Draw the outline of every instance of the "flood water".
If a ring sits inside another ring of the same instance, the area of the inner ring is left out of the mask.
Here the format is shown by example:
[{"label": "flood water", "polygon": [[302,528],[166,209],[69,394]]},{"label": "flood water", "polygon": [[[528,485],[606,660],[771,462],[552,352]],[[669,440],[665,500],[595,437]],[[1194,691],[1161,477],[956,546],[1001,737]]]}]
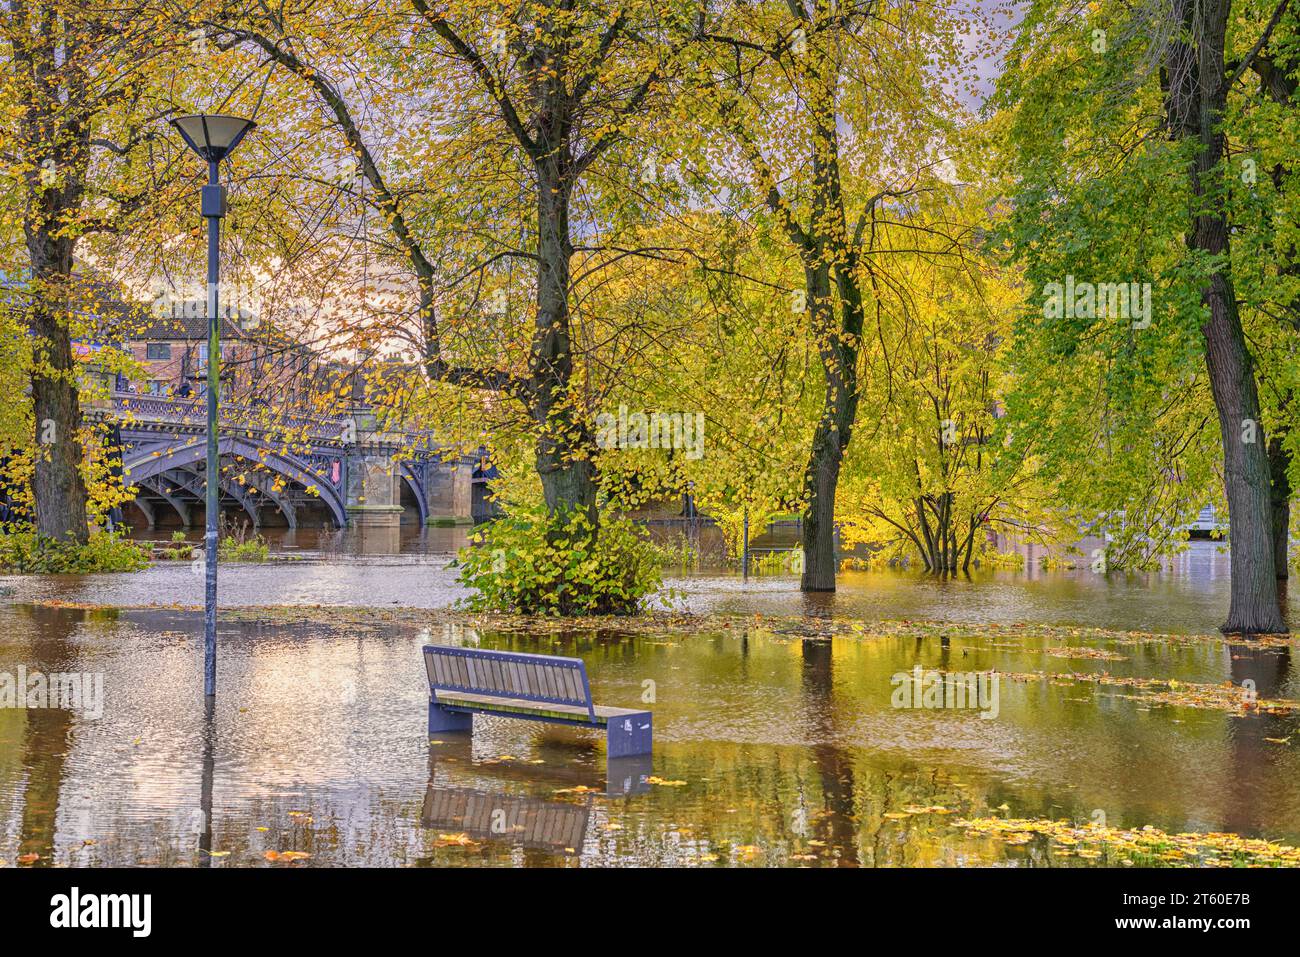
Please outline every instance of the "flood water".
[{"label": "flood water", "polygon": [[[205,714],[201,696],[201,614],[180,607],[201,603],[202,581],[183,562],[132,575],[0,579],[0,672],[100,673],[104,691],[102,717],[71,710],[0,708],[0,861],[38,853],[42,864],[281,865],[266,854],[302,851],[305,865],[605,864],[810,865],[1081,864],[1037,844],[1014,846],[970,835],[952,821],[999,813],[1197,832],[1224,831],[1294,843],[1300,840],[1300,718],[1153,705],[1129,687],[1065,681],[1001,681],[995,718],[978,711],[892,708],[893,675],[913,669],[1090,672],[1208,684],[1253,680],[1262,698],[1300,698],[1290,647],[1248,648],[1216,640],[1144,641],[1036,628],[1051,625],[1209,635],[1226,612],[1226,558],[1206,543],[1160,574],[1100,577],[1087,572],[1004,572],[944,583],[898,572],[845,573],[837,595],[804,600],[793,578],[685,577],[687,610],[864,621],[862,634],[810,640],[739,619],[702,633],[623,634],[607,631],[536,636],[482,632],[411,612],[393,621],[362,612],[222,621],[217,706]],[[608,763],[594,733],[476,716],[474,735],[428,734],[420,645],[430,642],[581,656],[599,704],[633,707],[653,696],[654,750],[649,760]],[[441,609],[461,594],[444,554],[426,541],[399,554],[369,557],[303,549],[303,561],[222,568],[222,605],[337,605]],[[926,637],[897,635],[870,622],[904,619],[951,622]],[[1108,661],[1059,657],[1061,646],[1110,653]],[[120,607],[96,609],[41,604],[50,601]],[[954,812],[904,815],[918,805]]]}]

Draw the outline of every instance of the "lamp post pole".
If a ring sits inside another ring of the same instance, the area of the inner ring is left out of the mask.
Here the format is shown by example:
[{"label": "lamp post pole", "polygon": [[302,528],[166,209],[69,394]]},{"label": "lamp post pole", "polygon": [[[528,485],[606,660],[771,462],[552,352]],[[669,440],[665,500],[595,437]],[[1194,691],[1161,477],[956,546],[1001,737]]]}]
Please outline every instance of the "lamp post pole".
[{"label": "lamp post pole", "polygon": [[219,493],[219,398],[220,364],[219,281],[220,272],[219,253],[220,222],[225,210],[224,188],[219,184],[219,160],[209,159],[209,184],[203,189],[202,210],[208,224],[207,300],[208,334],[206,417],[207,446],[205,501],[205,622],[204,645],[204,686],[206,699],[214,697],[216,690],[216,623]]},{"label": "lamp post pole", "polygon": [[201,190],[201,213],[208,225],[207,274],[207,347],[205,541],[204,693],[209,706],[214,701],[216,689],[216,623],[219,493],[219,390],[220,386],[219,251],[220,221],[226,212],[226,194],[219,181],[220,162],[229,156],[255,124],[249,120],[238,117],[212,114],[176,117],[171,122],[188,146],[208,164],[208,183]]}]

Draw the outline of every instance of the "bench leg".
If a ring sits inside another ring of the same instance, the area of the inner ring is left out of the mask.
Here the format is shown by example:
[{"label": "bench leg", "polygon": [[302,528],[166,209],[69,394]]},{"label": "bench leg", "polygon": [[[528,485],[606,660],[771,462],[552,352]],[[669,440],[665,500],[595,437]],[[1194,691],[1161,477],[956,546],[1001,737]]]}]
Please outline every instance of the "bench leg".
[{"label": "bench leg", "polygon": [[649,753],[625,757],[608,757],[607,764],[606,796],[621,797],[645,793],[651,789],[647,780],[652,772],[652,757]]},{"label": "bench leg", "polygon": [[647,711],[610,719],[607,728],[607,758],[616,758],[650,753],[652,742],[652,713]]},{"label": "bench leg", "polygon": [[444,708],[431,699],[428,709],[428,730],[431,734],[437,732],[460,731],[472,731],[472,714],[454,711]]}]

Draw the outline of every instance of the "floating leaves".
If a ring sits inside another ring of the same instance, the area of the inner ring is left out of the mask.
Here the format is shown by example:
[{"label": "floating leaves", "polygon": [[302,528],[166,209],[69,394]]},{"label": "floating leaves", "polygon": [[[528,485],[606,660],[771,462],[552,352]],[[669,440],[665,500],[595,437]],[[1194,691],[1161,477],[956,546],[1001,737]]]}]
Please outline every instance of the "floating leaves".
[{"label": "floating leaves", "polygon": [[1127,656],[1101,649],[1079,646],[1055,646],[1044,649],[1045,654],[1053,657],[1071,659],[1085,659],[1115,661],[1123,661],[1128,660]]},{"label": "floating leaves", "polygon": [[287,851],[281,852],[274,850],[268,850],[263,855],[266,860],[272,862],[283,862],[292,863],[301,860],[309,859],[311,856],[308,852],[294,851]]},{"label": "floating leaves", "polygon": [[1300,702],[1288,699],[1267,699],[1255,697],[1245,689],[1228,681],[1218,684],[1193,683],[1171,679],[1113,675],[1106,672],[998,672],[1003,678],[1024,682],[1045,680],[1052,683],[1081,682],[1131,688],[1144,692],[1141,701],[1163,705],[1227,711],[1231,712],[1283,715],[1300,712]]},{"label": "floating leaves", "polygon": [[992,836],[1010,845],[1025,845],[1038,838],[1050,841],[1056,854],[1094,860],[1110,857],[1114,862],[1154,866],[1300,866],[1300,848],[1228,833],[1169,833],[1149,825],[1138,829],[1123,829],[1092,823],[1078,826],[1063,820],[1000,818],[958,819],[954,824],[971,834]]}]

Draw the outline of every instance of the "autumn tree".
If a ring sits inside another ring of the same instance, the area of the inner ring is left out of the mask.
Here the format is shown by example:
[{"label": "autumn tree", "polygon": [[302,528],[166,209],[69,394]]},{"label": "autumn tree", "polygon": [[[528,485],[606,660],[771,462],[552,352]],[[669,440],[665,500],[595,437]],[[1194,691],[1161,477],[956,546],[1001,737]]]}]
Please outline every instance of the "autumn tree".
[{"label": "autumn tree", "polygon": [[[1233,234],[1240,224],[1232,195],[1241,171],[1230,161],[1229,146],[1242,79],[1273,36],[1287,4],[1233,7],[1228,0],[1153,2],[1134,7],[1094,3],[1086,9],[1049,0],[1031,5],[1012,51],[1000,94],[1012,117],[1005,144],[1012,147],[1014,216],[1011,237],[1038,291],[1078,279],[1080,296],[1096,285],[1147,284],[1152,290],[1150,310],[1078,308],[1030,312],[1039,337],[1056,343],[1063,357],[1092,352],[1143,374],[1174,362],[1181,381],[1201,363],[1218,422],[1231,545],[1232,600],[1224,631],[1250,633],[1285,631],[1277,596],[1269,444],[1259,390],[1258,357],[1252,353],[1242,314]],[[1122,376],[1113,395],[1122,398],[1131,392]]]},{"label": "autumn tree", "polygon": [[[616,188],[622,174],[608,159],[657,98],[694,26],[684,11],[657,3],[432,3],[416,0],[359,13],[308,0],[279,7],[215,8],[199,22],[220,42],[238,44],[299,79],[319,105],[338,148],[355,157],[393,255],[402,257],[409,275],[423,368],[430,381],[493,393],[519,407],[532,437],[534,464],[549,509],[597,514],[591,411],[582,393],[583,349],[575,340],[575,311],[581,296],[574,258],[599,250],[606,217],[598,199]],[[414,174],[395,168],[402,121],[421,127],[421,145],[437,156],[416,157]],[[375,116],[375,104],[359,95],[378,86],[375,76],[402,88],[403,96],[383,99],[398,115]],[[443,230],[475,238],[453,256],[465,271],[455,276],[439,250]],[[532,298],[525,350],[517,350],[513,304],[525,296]],[[431,124],[411,108],[422,103],[445,111],[445,119]],[[447,326],[482,330],[459,349]],[[484,349],[509,321],[509,347]],[[442,164],[437,178],[410,182]],[[482,181],[466,180],[468,170],[485,173]]]},{"label": "autumn tree", "polygon": [[808,315],[808,334],[821,360],[823,401],[803,471],[803,591],[835,590],[835,500],[842,464],[855,428],[861,394],[859,372],[868,313],[900,289],[888,263],[893,251],[882,244],[885,223],[897,224],[891,233],[943,231],[946,224],[924,221],[911,214],[905,200],[943,185],[933,173],[944,160],[944,140],[954,112],[943,85],[959,64],[954,24],[944,12],[927,7],[889,5],[873,1],[794,0],[726,6],[706,28],[708,89],[714,125],[728,134],[738,165],[746,172],[741,187],[760,197],[801,263],[803,280],[792,306]]},{"label": "autumn tree", "polygon": [[95,238],[114,234],[156,198],[157,179],[145,167],[155,117],[150,78],[161,52],[168,49],[168,36],[138,3],[112,7],[59,0],[12,0],[0,6],[0,59],[5,67],[0,93],[0,157],[3,161],[3,231],[20,231],[21,242],[6,234],[0,248],[22,253],[5,259],[11,305],[21,309],[31,336],[30,383],[35,460],[32,484],[37,535],[84,544],[88,536],[87,501],[78,364],[74,361],[73,338],[94,328],[103,290],[90,278],[73,273],[77,258]]},{"label": "autumn tree", "polygon": [[857,424],[862,440],[848,455],[838,504],[848,544],[861,543],[874,550],[878,559],[918,561],[926,571],[944,574],[967,571],[988,545],[991,531],[1022,538],[1051,535],[1048,507],[1052,484],[1041,479],[1038,456],[1027,441],[1008,452],[1008,432],[1016,426],[1005,418],[1004,398],[1015,377],[1006,364],[1012,321],[1021,297],[1012,272],[999,266],[986,249],[962,262],[927,261],[919,256],[903,277],[910,292],[905,304],[880,316],[892,348],[868,350],[863,390],[864,413]]}]

